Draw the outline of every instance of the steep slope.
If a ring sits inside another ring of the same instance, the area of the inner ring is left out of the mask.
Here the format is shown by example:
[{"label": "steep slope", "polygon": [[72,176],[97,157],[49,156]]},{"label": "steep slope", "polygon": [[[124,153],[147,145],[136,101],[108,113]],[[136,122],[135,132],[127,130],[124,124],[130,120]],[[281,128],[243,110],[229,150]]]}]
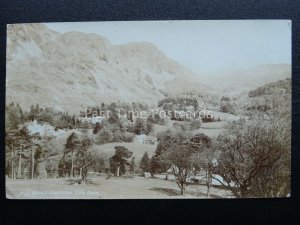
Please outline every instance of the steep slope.
[{"label": "steep slope", "polygon": [[87,106],[102,104],[101,102],[121,101],[126,102],[144,102],[154,104],[160,99],[164,97],[164,93],[177,93],[187,88],[204,91],[205,87],[193,81],[194,74],[176,62],[170,59],[152,44],[148,43],[131,43],[124,45],[113,45],[105,38],[99,35],[76,32],[69,32],[62,34],[50,30],[43,24],[17,24],[8,26],[7,51],[7,102],[18,102],[20,106],[28,109],[30,105],[38,103],[42,106],[50,106],[60,110],[76,112]]},{"label": "steep slope", "polygon": [[290,117],[291,111],[291,78],[285,78],[287,79],[279,80],[274,82],[268,83],[250,91],[249,91],[247,95],[242,96],[238,99],[236,103],[245,114],[250,116],[254,113],[262,113],[266,115],[275,115],[283,117]]},{"label": "steep slope", "polygon": [[45,25],[41,24],[11,24],[7,26],[7,61],[29,58],[39,57],[41,52],[39,48],[45,43],[54,39],[60,34],[48,29]]}]

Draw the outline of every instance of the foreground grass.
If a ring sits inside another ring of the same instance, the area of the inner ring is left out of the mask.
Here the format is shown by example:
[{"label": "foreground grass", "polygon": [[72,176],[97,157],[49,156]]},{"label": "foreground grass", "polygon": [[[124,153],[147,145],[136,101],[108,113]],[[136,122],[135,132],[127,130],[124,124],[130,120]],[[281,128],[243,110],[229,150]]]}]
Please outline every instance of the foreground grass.
[{"label": "foreground grass", "polygon": [[[208,198],[206,195],[206,187],[202,185],[189,185],[186,190],[186,193],[182,196],[175,182],[166,180],[138,177],[125,178],[121,177],[112,177],[108,179],[103,176],[95,178],[89,179],[86,185],[82,185],[70,179],[54,179],[16,180],[6,179],[6,194],[7,198],[18,199],[144,199],[167,198]],[[212,187],[209,198],[224,198],[229,197],[229,192],[219,188]]]}]

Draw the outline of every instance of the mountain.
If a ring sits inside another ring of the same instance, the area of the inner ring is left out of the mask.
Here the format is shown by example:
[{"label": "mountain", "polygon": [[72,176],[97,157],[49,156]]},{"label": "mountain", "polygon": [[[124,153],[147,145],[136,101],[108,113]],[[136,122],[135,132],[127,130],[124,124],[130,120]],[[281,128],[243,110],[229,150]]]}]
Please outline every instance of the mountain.
[{"label": "mountain", "polygon": [[112,45],[108,39],[99,35],[76,32],[59,33],[48,29],[46,25],[40,24],[15,24],[7,26],[7,69],[6,80],[7,84],[6,95],[7,103],[12,101],[19,104],[22,108],[28,109],[32,105],[48,106],[62,111],[77,112],[88,106],[98,105],[104,102],[120,101],[125,102],[144,102],[156,105],[158,100],[163,99],[166,93],[172,95],[183,91],[187,89],[206,92],[209,88],[199,82],[194,82],[195,74],[177,62],[169,58],[155,46],[149,43],[130,43],[122,45]]},{"label": "mountain", "polygon": [[253,68],[245,69],[239,69],[229,70],[205,74],[201,74],[201,81],[212,87],[214,92],[225,93],[232,96],[238,95],[242,92],[247,92],[250,90],[271,82],[273,82],[291,77],[291,64],[264,64]]}]

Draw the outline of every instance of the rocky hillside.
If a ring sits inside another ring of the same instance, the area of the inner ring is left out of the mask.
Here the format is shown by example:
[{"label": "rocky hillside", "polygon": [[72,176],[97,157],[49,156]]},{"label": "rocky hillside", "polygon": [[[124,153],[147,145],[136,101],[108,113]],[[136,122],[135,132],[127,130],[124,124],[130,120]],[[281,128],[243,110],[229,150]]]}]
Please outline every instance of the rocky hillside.
[{"label": "rocky hillside", "polygon": [[16,24],[7,26],[7,93],[6,97],[7,102],[14,101],[27,110],[32,105],[38,104],[44,107],[50,106],[58,110],[77,112],[87,106],[97,105],[103,102],[119,101],[130,102],[143,102],[156,104],[158,100],[163,98],[165,93],[173,94],[185,90],[188,86],[190,90],[205,91],[209,88],[194,82],[195,74],[168,57],[152,44],[148,43],[130,43],[123,45],[113,45],[105,38],[99,35],[76,32],[58,33],[51,30],[42,24]]}]

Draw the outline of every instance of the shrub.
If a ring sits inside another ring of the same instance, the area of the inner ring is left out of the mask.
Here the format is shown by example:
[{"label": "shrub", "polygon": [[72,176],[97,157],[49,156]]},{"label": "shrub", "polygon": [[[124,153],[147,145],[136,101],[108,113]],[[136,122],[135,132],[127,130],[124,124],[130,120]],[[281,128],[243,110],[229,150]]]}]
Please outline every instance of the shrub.
[{"label": "shrub", "polygon": [[102,144],[111,143],[113,140],[113,135],[110,131],[104,130],[100,132],[98,138],[97,136],[96,143],[98,144]]}]

